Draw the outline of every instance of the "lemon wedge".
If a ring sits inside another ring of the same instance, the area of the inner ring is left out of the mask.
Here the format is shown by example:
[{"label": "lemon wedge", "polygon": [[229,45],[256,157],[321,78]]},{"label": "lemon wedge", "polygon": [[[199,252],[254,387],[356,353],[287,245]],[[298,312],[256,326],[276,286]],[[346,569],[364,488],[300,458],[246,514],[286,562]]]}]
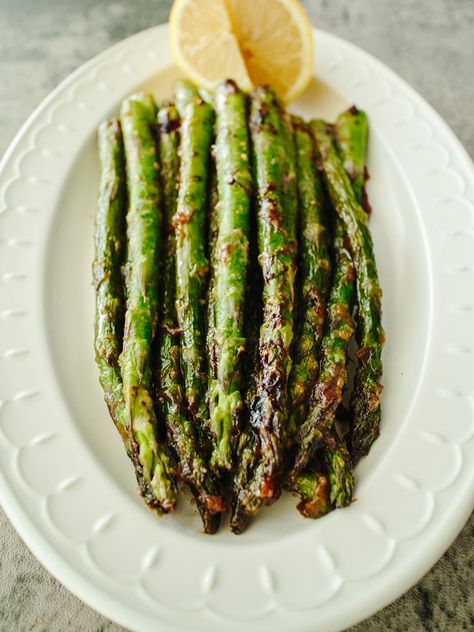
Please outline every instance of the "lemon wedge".
[{"label": "lemon wedge", "polygon": [[173,54],[177,64],[189,78],[204,88],[211,90],[221,81],[227,78],[233,78],[243,90],[248,90],[259,84],[271,84],[282,99],[288,102],[296,98],[306,87],[312,75],[313,63],[313,39],[311,26],[298,0],[175,0],[170,17],[170,37]]}]

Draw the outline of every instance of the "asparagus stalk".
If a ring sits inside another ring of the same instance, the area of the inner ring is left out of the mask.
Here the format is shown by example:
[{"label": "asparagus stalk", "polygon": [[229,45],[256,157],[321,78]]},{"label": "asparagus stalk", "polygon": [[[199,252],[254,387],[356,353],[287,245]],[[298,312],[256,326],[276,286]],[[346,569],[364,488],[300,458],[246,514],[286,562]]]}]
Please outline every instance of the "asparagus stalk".
[{"label": "asparagus stalk", "polygon": [[[212,159],[209,177],[209,198],[207,224],[209,263],[209,281],[207,291],[207,321],[206,346],[208,362],[208,372],[211,377],[215,377],[216,373],[217,353],[215,333],[215,277],[214,270],[217,264],[215,257],[218,232],[218,199],[217,184],[215,166],[215,161]],[[211,454],[211,448],[206,436],[206,454]],[[215,519],[217,522],[217,515]]]},{"label": "asparagus stalk", "polygon": [[246,340],[246,348],[243,365],[244,381],[244,396],[245,406],[241,433],[236,446],[235,471],[232,483],[232,509],[230,521],[230,527],[234,533],[239,534],[245,530],[250,520],[252,513],[256,512],[261,503],[250,491],[249,486],[258,460],[259,450],[259,442],[256,434],[250,423],[249,412],[256,395],[258,379],[260,374],[259,341],[259,333],[262,320],[262,293],[263,283],[262,272],[258,262],[258,247],[256,214],[255,203],[250,210],[249,251],[249,262],[246,286],[247,292],[252,294],[252,301],[246,301],[244,321],[244,336]]},{"label": "asparagus stalk", "polygon": [[[216,177],[214,165],[212,163],[208,179],[209,198],[208,211],[208,237],[210,264],[211,266],[213,256],[212,252],[215,248],[213,239],[217,239],[216,217],[217,191]],[[180,80],[175,83],[175,98],[179,112],[183,116],[187,105],[198,102],[201,100],[208,102],[201,94],[202,91],[198,90],[196,86],[187,80]],[[208,322],[206,346],[209,350],[214,343],[212,335],[214,330],[214,290],[210,283],[207,292],[207,310]],[[214,532],[218,530],[220,519],[220,514],[211,515],[208,511],[205,526],[207,532]],[[209,451],[209,443],[208,438],[203,432],[202,426],[200,427],[198,437],[201,450],[207,454]],[[205,519],[203,513],[201,513],[204,521]]]},{"label": "asparagus stalk", "polygon": [[199,431],[203,436],[207,417],[207,409],[205,400],[206,386],[205,357],[205,311],[204,307],[205,289],[208,266],[205,244],[206,240],[206,229],[205,225],[207,200],[208,168],[213,127],[213,111],[211,106],[199,100],[186,105],[181,130],[181,149],[180,182],[176,212],[173,222],[176,240],[176,302],[178,323],[181,333],[181,363],[188,406],[199,427]]},{"label": "asparagus stalk", "polygon": [[209,381],[217,378],[217,360],[218,354],[216,336],[216,271],[218,264],[216,256],[217,250],[217,243],[219,228],[219,202],[217,184],[217,179],[214,159],[212,161],[209,177],[209,194],[208,217],[208,242],[209,264],[209,280],[207,292],[207,326],[206,345],[208,365]]},{"label": "asparagus stalk", "polygon": [[305,418],[308,397],[317,378],[319,349],[323,335],[326,312],[326,301],[329,292],[331,269],[326,225],[327,221],[323,188],[315,167],[315,161],[313,141],[309,129],[301,119],[293,117],[295,131],[300,219],[300,270],[302,311],[293,346],[293,363],[289,381],[289,426],[287,430],[288,443],[291,444],[297,428]]},{"label": "asparagus stalk", "polygon": [[379,435],[381,411],[380,402],[382,366],[381,355],[384,337],[381,321],[381,289],[379,285],[371,235],[366,224],[366,213],[357,201],[332,138],[325,124],[319,121],[312,121],[311,126],[317,146],[329,195],[336,211],[343,221],[353,259],[356,267],[358,306],[358,353],[359,365],[356,372],[354,390],[351,402],[353,413],[353,422],[351,436],[351,454],[355,465],[362,456],[367,454],[372,444]]},{"label": "asparagus stalk", "polygon": [[174,98],[177,110],[181,118],[184,119],[186,107],[191,103],[196,102],[201,100],[198,88],[191,81],[184,79],[180,79],[175,82],[174,87]]},{"label": "asparagus stalk", "polygon": [[298,511],[306,518],[317,519],[327,514],[332,509],[330,501],[329,486],[328,478],[320,472],[306,471],[288,482],[286,488],[290,491],[298,495],[300,500],[297,506]]},{"label": "asparagus stalk", "polygon": [[346,172],[350,179],[356,200],[363,207],[366,212],[368,217],[371,213],[371,209],[366,190],[366,182],[368,178],[368,174],[366,166],[366,158],[368,138],[368,121],[366,113],[355,106],[352,106],[338,117],[334,129],[337,148]]},{"label": "asparagus stalk", "polygon": [[257,216],[259,247],[259,260],[263,276],[263,321],[260,329],[259,350],[261,369],[257,386],[257,391],[251,406],[251,422],[259,438],[260,457],[249,488],[249,496],[254,496],[262,502],[272,502],[279,497],[283,464],[283,455],[288,385],[288,378],[291,367],[290,348],[293,337],[293,310],[296,246],[296,211],[297,205],[294,140],[290,121],[270,88],[258,86],[252,94],[250,127],[252,136],[258,200]]},{"label": "asparagus stalk", "polygon": [[215,268],[215,319],[216,377],[210,380],[209,391],[210,427],[214,437],[214,446],[211,464],[216,471],[229,471],[232,466],[232,443],[238,432],[243,403],[241,392],[241,357],[245,347],[243,332],[245,289],[248,259],[249,208],[252,191],[252,177],[249,164],[249,152],[246,113],[246,98],[233,81],[229,80],[217,87],[215,94],[216,120],[216,148],[215,153],[219,203],[219,230],[215,254],[218,264]]},{"label": "asparagus stalk", "polygon": [[355,484],[352,469],[351,458],[344,441],[338,438],[335,432],[331,433],[333,434],[326,437],[323,453],[323,460],[325,464],[329,481],[331,504],[336,508],[341,508],[347,506],[351,503]]},{"label": "asparagus stalk", "polygon": [[262,504],[260,500],[249,488],[258,461],[259,449],[259,441],[257,436],[251,425],[246,421],[243,426],[242,430],[237,443],[236,452],[237,456],[236,469],[232,482],[232,502],[230,522],[231,530],[236,534],[240,534],[244,532],[248,525],[252,516],[258,511]]},{"label": "asparagus stalk", "polygon": [[164,200],[164,224],[162,304],[162,325],[158,336],[159,366],[156,380],[159,386],[157,396],[159,407],[165,421],[170,443],[178,458],[180,478],[190,486],[196,498],[206,532],[214,532],[217,526],[213,515],[223,510],[223,503],[208,468],[199,451],[193,427],[185,411],[185,398],[179,358],[180,353],[175,304],[176,288],[175,238],[172,223],[176,210],[179,167],[180,117],[176,109],[172,104],[161,108],[157,115],[160,134],[159,148]]},{"label": "asparagus stalk", "polygon": [[[338,150],[344,165],[345,170],[351,181],[355,197],[367,213],[370,214],[371,208],[367,197],[365,185],[368,176],[365,164],[368,138],[368,121],[365,113],[353,106],[339,116],[334,127]],[[344,438],[339,438],[335,432],[326,439],[326,446],[323,459],[325,463],[329,478],[331,491],[330,496],[332,504],[337,508],[349,505],[352,499],[354,488],[354,481],[351,458]]]},{"label": "asparagus stalk", "polygon": [[202,100],[212,106],[214,106],[214,102],[215,96],[214,92],[205,88],[202,87],[198,89],[198,91],[199,95]]},{"label": "asparagus stalk", "polygon": [[308,417],[298,430],[297,449],[293,467],[290,473],[290,481],[303,471],[332,427],[336,410],[342,399],[343,390],[347,377],[347,344],[354,332],[354,326],[351,315],[353,304],[354,282],[355,273],[352,260],[344,245],[344,233],[342,223],[336,222],[334,245],[336,261],[333,284],[328,303],[328,315],[327,330],[321,346],[321,367],[319,376],[312,392]]},{"label": "asparagus stalk", "polygon": [[118,360],[122,347],[123,328],[125,307],[122,284],[121,269],[123,262],[125,246],[125,220],[127,199],[124,148],[120,122],[115,117],[100,124],[98,136],[101,171],[100,190],[95,230],[95,259],[93,265],[93,277],[96,294],[95,339],[95,350],[96,360],[99,370],[99,378],[110,414],[121,436],[127,451],[129,451],[128,429],[129,421],[122,393],[122,379]]},{"label": "asparagus stalk", "polygon": [[346,172],[351,182],[355,197],[359,203],[369,215],[371,210],[369,202],[367,197],[365,185],[368,178],[368,173],[366,167],[366,156],[368,137],[368,119],[366,113],[355,106],[354,105],[338,117],[335,126],[335,131],[338,149]]},{"label": "asparagus stalk", "polygon": [[123,394],[127,411],[130,418],[129,441],[141,491],[149,506],[165,513],[174,509],[176,502],[176,492],[170,459],[164,445],[157,435],[157,423],[151,391],[150,349],[157,323],[157,274],[159,259],[159,230],[161,222],[161,206],[158,165],[154,135],[156,108],[153,98],[149,95],[140,93],[125,100],[122,105],[121,116],[127,166],[129,205],[127,216],[128,253],[126,282],[127,286],[127,304],[123,345],[120,361],[123,381]]},{"label": "asparagus stalk", "polygon": [[[216,296],[215,292],[216,280],[216,271],[218,264],[216,255],[217,251],[217,244],[219,229],[219,197],[218,190],[215,157],[215,144],[211,149],[211,161],[209,173],[208,194],[209,198],[207,220],[207,240],[209,263],[209,274],[207,294],[207,330],[206,345],[208,364],[209,380],[216,378],[217,372],[217,348],[215,330],[215,312]],[[202,97],[203,90],[199,89],[199,94],[204,101],[212,105],[211,101]]]}]

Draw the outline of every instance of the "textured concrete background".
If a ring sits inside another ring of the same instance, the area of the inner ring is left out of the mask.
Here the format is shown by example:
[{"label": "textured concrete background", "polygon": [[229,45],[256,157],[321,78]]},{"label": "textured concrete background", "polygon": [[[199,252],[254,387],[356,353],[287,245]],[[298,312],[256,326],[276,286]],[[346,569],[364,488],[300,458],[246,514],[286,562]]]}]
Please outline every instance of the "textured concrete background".
[{"label": "textured concrete background", "polygon": [[[372,53],[401,75],[433,105],[453,129],[473,157],[474,153],[474,85],[473,76],[474,46],[474,0],[337,0],[302,0],[314,24],[341,36]],[[4,151],[20,126],[36,105],[69,73],[96,54],[130,34],[167,20],[171,1],[165,0],[0,0],[0,154]],[[127,632],[122,628],[97,614],[72,595],[50,576],[28,551],[0,508],[0,632]],[[352,628],[352,632],[406,631],[411,632],[474,630],[474,596],[472,588],[474,521],[472,517],[455,542],[441,560],[412,590],[370,619]]]}]

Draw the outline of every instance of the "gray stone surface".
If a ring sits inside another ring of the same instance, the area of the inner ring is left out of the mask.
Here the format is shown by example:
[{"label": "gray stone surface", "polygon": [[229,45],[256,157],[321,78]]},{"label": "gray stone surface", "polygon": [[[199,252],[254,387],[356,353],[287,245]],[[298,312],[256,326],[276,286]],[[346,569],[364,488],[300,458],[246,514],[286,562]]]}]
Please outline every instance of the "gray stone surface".
[{"label": "gray stone surface", "polygon": [[[337,0],[305,0],[304,4],[314,24],[339,35],[368,50],[395,70],[420,92],[448,122],[472,156],[474,152],[474,121],[472,105],[474,101],[473,63],[474,57],[474,0]],[[166,20],[171,2],[157,0],[0,0],[0,154],[4,151],[20,126],[36,105],[70,72],[99,52],[130,34]],[[110,622],[90,609],[59,584],[31,555],[10,524],[4,513],[0,510],[0,632],[125,632],[124,628]],[[457,631],[474,629],[474,598],[472,586],[474,521],[472,517],[453,545],[429,573],[409,592],[373,617],[353,628],[352,632],[401,631]]]}]

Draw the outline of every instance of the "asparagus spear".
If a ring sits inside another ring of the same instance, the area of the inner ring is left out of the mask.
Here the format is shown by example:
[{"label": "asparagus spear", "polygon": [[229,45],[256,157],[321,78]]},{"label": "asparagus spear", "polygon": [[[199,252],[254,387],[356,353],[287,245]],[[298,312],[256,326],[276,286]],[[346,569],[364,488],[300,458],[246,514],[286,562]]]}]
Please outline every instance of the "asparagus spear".
[{"label": "asparagus spear", "polygon": [[205,226],[207,198],[208,168],[213,125],[213,111],[211,106],[199,100],[186,105],[181,130],[181,148],[180,183],[178,196],[177,209],[173,222],[176,240],[176,301],[178,324],[181,331],[181,365],[189,410],[198,423],[200,433],[204,435],[204,428],[207,418],[207,409],[205,401],[206,386],[205,357],[205,311],[203,303],[208,265],[205,246],[206,236]]},{"label": "asparagus spear", "polygon": [[[334,127],[338,150],[344,165],[345,170],[351,181],[355,197],[369,216],[371,210],[366,191],[365,184],[368,176],[365,164],[368,138],[368,122],[366,113],[353,106],[339,116]],[[331,490],[330,496],[332,504],[336,507],[343,507],[350,504],[354,489],[354,478],[352,472],[352,462],[344,438],[339,438],[335,432],[326,439],[326,448],[323,459],[327,467]]]},{"label": "asparagus spear", "polygon": [[[201,91],[191,82],[187,80],[178,80],[175,84],[175,98],[178,110],[181,116],[184,117],[186,107],[191,103],[198,103],[202,100],[208,102],[205,98],[201,96]],[[214,223],[217,216],[215,210],[217,202],[217,189],[214,164],[212,164],[208,178],[209,182],[208,186],[209,190],[209,215],[208,219],[213,222],[212,228],[209,224],[208,241],[210,245],[212,233],[217,232],[216,227]],[[214,293],[213,287],[209,286],[207,293],[207,301],[208,330],[207,334],[206,347],[210,348],[214,341],[212,337],[214,325],[214,303],[213,299]],[[202,425],[204,416],[208,417],[204,407],[201,411],[200,427],[198,429],[198,438],[201,449],[207,454],[209,451],[209,443],[208,438],[203,431]],[[220,514],[211,515],[207,511],[206,528],[206,532],[213,532],[217,531],[220,520]],[[208,256],[212,257],[211,251]]]},{"label": "asparagus spear", "polygon": [[96,294],[95,347],[96,360],[99,370],[99,378],[110,414],[121,436],[127,451],[129,451],[128,429],[129,423],[122,392],[122,380],[118,360],[122,347],[124,313],[125,309],[121,273],[125,243],[125,220],[127,199],[124,148],[120,122],[115,117],[100,124],[98,136],[101,170],[100,190],[95,231],[95,259],[93,265],[93,277]]},{"label": "asparagus spear", "polygon": [[184,79],[180,79],[175,82],[174,87],[174,96],[176,107],[181,118],[184,119],[186,107],[191,103],[201,100],[198,88],[191,81]]},{"label": "asparagus spear", "polygon": [[[208,179],[208,201],[206,222],[207,230],[207,252],[209,263],[207,297],[207,321],[206,348],[210,377],[216,377],[217,351],[215,332],[215,270],[218,263],[216,259],[217,241],[219,229],[219,201],[215,160],[213,153],[214,146],[211,151]],[[212,100],[203,97],[204,89],[199,89],[187,80],[180,80],[175,83],[175,95],[177,100],[181,105],[182,110],[189,103],[200,99],[212,106]]]},{"label": "asparagus spear", "polygon": [[157,423],[151,391],[150,349],[157,323],[157,273],[159,258],[159,229],[161,221],[161,205],[158,166],[154,134],[156,107],[151,95],[140,93],[125,100],[122,105],[121,116],[127,166],[127,175],[129,195],[129,207],[127,215],[128,252],[127,271],[127,304],[123,345],[120,361],[123,381],[123,394],[130,421],[129,437],[131,453],[138,476],[141,491],[150,507],[166,512],[174,509],[176,502],[176,492],[170,460],[164,445],[157,435]]},{"label": "asparagus spear", "polygon": [[290,473],[290,482],[306,467],[332,426],[336,410],[342,399],[342,394],[347,376],[346,368],[347,362],[347,343],[355,331],[351,315],[353,304],[354,280],[355,275],[352,260],[344,245],[344,234],[342,222],[336,222],[334,246],[336,260],[333,284],[328,303],[328,313],[327,330],[321,346],[321,367],[319,377],[312,391],[308,417],[298,430],[298,444],[293,467]]},{"label": "asparagus spear", "polygon": [[214,160],[212,160],[209,178],[209,194],[208,217],[208,242],[209,264],[209,280],[207,292],[207,329],[206,346],[208,363],[209,381],[217,378],[217,350],[215,313],[216,293],[215,291],[216,279],[215,271],[217,267],[218,263],[216,256],[219,227],[219,203],[217,185],[217,179]]},{"label": "asparagus spear", "polygon": [[351,503],[354,489],[354,478],[352,474],[352,468],[350,456],[344,441],[338,438],[335,432],[331,433],[333,434],[326,437],[323,453],[323,460],[326,466],[329,482],[331,503],[335,508],[339,508],[347,506]]},{"label": "asparagus spear", "polygon": [[295,131],[300,219],[300,270],[302,311],[293,346],[293,363],[289,381],[289,426],[287,430],[288,441],[291,445],[297,427],[305,418],[308,396],[317,378],[319,349],[323,335],[326,312],[326,302],[329,291],[331,270],[326,225],[327,220],[323,187],[315,168],[315,160],[313,142],[309,129],[301,119],[293,117]]},{"label": "asparagus spear", "polygon": [[311,126],[316,142],[330,198],[336,211],[344,223],[349,245],[356,268],[358,305],[358,338],[359,348],[358,353],[359,365],[356,373],[354,390],[351,403],[353,411],[353,423],[351,435],[351,454],[355,465],[362,456],[367,454],[373,442],[379,436],[381,411],[380,402],[382,366],[381,355],[384,337],[381,321],[381,289],[379,285],[371,235],[366,224],[366,214],[357,201],[332,138],[325,124],[320,121],[312,121]]},{"label": "asparagus spear", "polygon": [[215,268],[215,319],[216,377],[210,379],[209,390],[210,428],[214,436],[214,446],[211,464],[216,471],[229,471],[232,466],[232,439],[237,436],[243,404],[241,392],[241,357],[245,347],[245,339],[243,335],[243,322],[248,253],[249,211],[252,192],[252,178],[249,163],[249,153],[246,114],[246,98],[233,81],[228,80],[216,88],[215,96],[216,118],[216,148],[215,153],[219,202],[219,230],[216,248],[216,258],[219,263]]},{"label": "asparagus spear", "polygon": [[223,510],[223,503],[208,469],[199,451],[193,427],[185,411],[185,398],[179,359],[179,333],[177,328],[175,298],[176,269],[175,254],[175,238],[172,223],[176,208],[179,168],[178,152],[180,139],[180,119],[176,109],[172,104],[161,108],[157,115],[160,134],[159,148],[164,200],[164,221],[163,232],[165,236],[163,247],[162,324],[158,337],[159,359],[159,368],[157,375],[159,408],[166,423],[169,440],[178,458],[181,479],[190,486],[196,498],[206,533],[215,532],[217,525],[213,515]]},{"label": "asparagus spear", "polygon": [[306,471],[288,482],[287,487],[288,491],[295,493],[299,496],[300,500],[297,506],[298,511],[305,517],[313,519],[317,519],[328,513],[331,509],[328,478],[320,472]]},{"label": "asparagus spear", "polygon": [[237,534],[242,533],[249,523],[251,516],[258,508],[261,503],[250,493],[249,486],[259,456],[259,440],[250,422],[249,415],[250,408],[256,394],[258,379],[260,372],[259,343],[259,333],[262,320],[262,293],[263,283],[262,272],[258,262],[258,250],[257,225],[255,204],[252,204],[250,211],[249,250],[249,260],[246,286],[247,292],[252,294],[252,300],[245,303],[244,327],[244,336],[246,340],[246,347],[243,364],[244,382],[243,390],[245,406],[241,433],[236,446],[235,469],[232,484],[232,509],[230,521],[230,526],[233,532]]},{"label": "asparagus spear", "polygon": [[354,105],[338,117],[335,126],[335,131],[339,153],[343,162],[344,168],[351,181],[355,197],[359,203],[369,215],[371,210],[366,191],[365,184],[368,178],[368,173],[366,167],[366,156],[368,136],[368,121],[366,113],[355,106]]},{"label": "asparagus spear", "polygon": [[368,199],[365,185],[368,178],[368,174],[366,166],[366,157],[368,137],[368,122],[367,115],[355,106],[353,106],[339,116],[334,127],[337,148],[346,172],[350,179],[356,200],[364,209],[369,217],[371,209]]},{"label": "asparagus spear", "polygon": [[214,92],[205,88],[202,87],[198,89],[198,91],[199,95],[203,101],[211,105],[212,106],[214,106],[214,100],[215,96]]},{"label": "asparagus spear", "polygon": [[248,491],[261,501],[270,502],[278,498],[282,474],[288,378],[291,369],[290,348],[293,336],[293,307],[296,246],[296,210],[297,204],[294,145],[291,124],[272,90],[266,87],[257,87],[252,94],[250,124],[256,172],[258,217],[259,260],[263,276],[263,321],[260,330],[259,349],[261,368],[257,386],[257,391],[251,406],[251,422],[259,437],[260,458]]},{"label": "asparagus spear", "polygon": [[250,423],[246,420],[243,425],[242,431],[237,442],[236,452],[237,456],[236,469],[232,482],[232,502],[230,524],[231,530],[236,534],[240,534],[244,532],[248,525],[252,516],[256,513],[261,506],[261,501],[249,488],[258,460],[259,450],[259,441],[257,436]]},{"label": "asparagus spear", "polygon": [[[214,271],[217,264],[216,259],[216,250],[218,231],[218,199],[217,184],[215,166],[215,162],[212,158],[209,176],[209,198],[207,224],[207,233],[209,264],[209,281],[207,291],[207,320],[206,347],[208,363],[208,371],[210,377],[216,377],[217,349],[215,334],[215,276]],[[212,451],[206,436],[206,454]]]}]

